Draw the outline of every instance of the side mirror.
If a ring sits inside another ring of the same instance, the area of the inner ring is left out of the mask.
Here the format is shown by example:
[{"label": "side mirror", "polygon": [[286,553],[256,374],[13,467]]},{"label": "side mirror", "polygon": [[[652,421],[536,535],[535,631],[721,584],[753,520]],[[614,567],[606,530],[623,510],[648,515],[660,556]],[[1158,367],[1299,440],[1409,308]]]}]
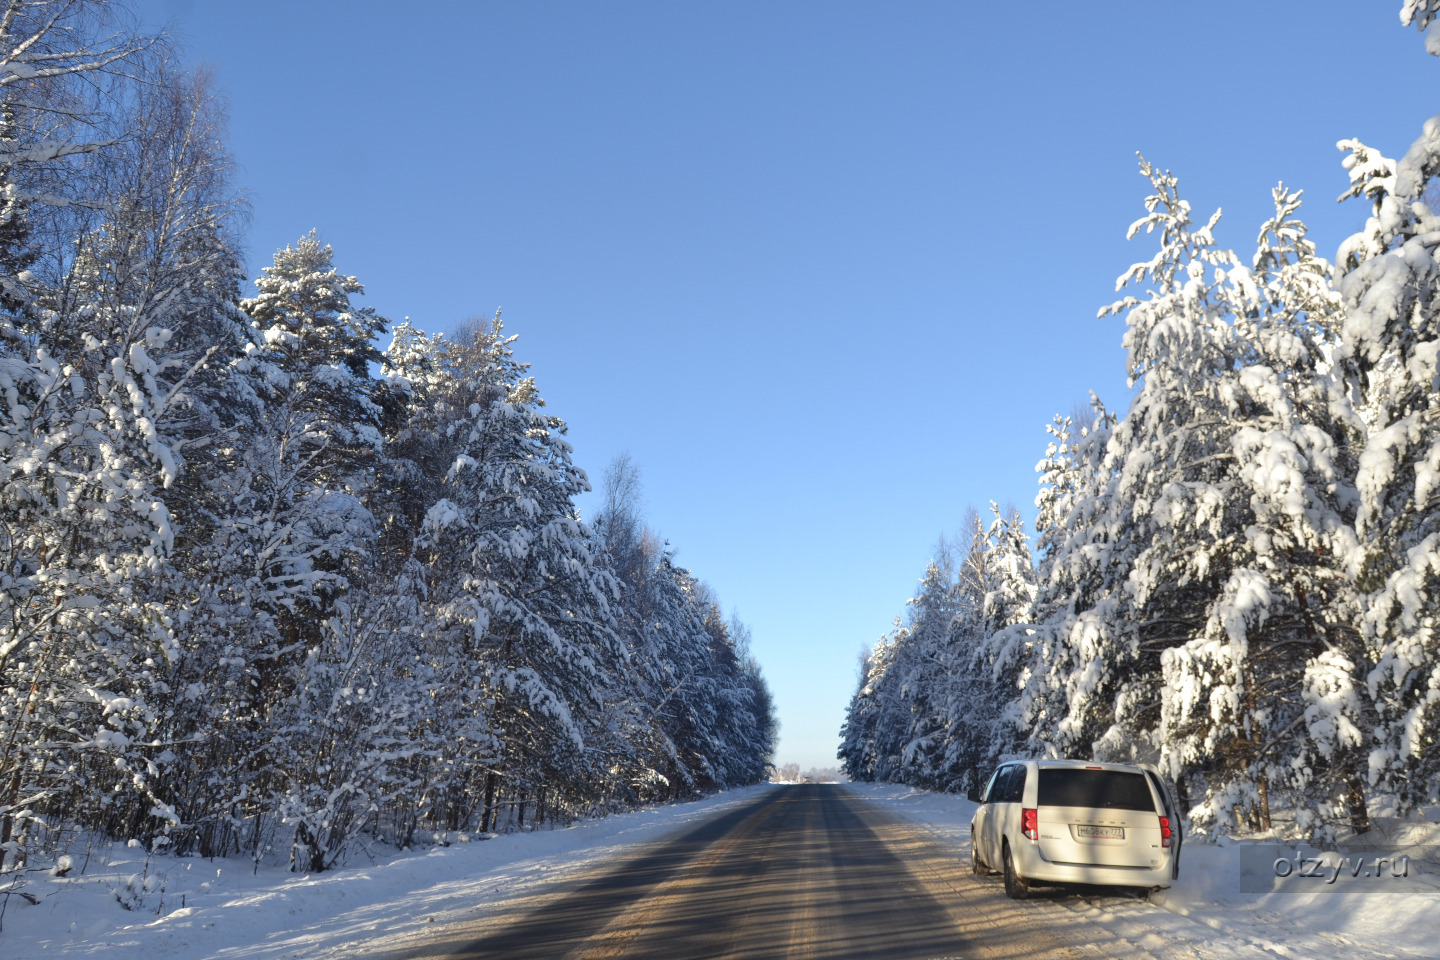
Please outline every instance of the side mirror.
[{"label": "side mirror", "polygon": [[975,786],[971,786],[967,791],[966,797],[970,802],[980,803],[980,793],[979,788]]}]

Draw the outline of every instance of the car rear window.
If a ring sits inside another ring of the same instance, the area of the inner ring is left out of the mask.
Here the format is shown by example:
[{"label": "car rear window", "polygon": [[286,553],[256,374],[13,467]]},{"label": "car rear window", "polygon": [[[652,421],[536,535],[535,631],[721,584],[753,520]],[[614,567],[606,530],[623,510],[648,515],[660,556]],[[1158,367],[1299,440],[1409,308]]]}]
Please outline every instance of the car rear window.
[{"label": "car rear window", "polygon": [[1060,806],[1120,809],[1155,812],[1154,801],[1143,774],[1130,772],[1066,768],[1043,769],[1039,771],[1038,804],[1042,806]]}]

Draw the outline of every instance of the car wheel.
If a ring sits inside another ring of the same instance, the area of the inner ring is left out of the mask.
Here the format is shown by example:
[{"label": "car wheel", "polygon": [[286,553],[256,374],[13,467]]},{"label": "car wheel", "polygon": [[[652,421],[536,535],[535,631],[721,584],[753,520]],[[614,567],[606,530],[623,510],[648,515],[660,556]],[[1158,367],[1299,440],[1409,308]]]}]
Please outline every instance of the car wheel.
[{"label": "car wheel", "polygon": [[972,835],[972,870],[975,875],[980,876],[988,876],[990,871],[988,867],[980,857],[978,851],[977,841]]},{"label": "car wheel", "polygon": [[1157,906],[1164,906],[1167,898],[1168,888],[1162,887],[1154,887],[1147,890],[1147,898],[1150,903]]},{"label": "car wheel", "polygon": [[1010,899],[1021,900],[1026,899],[1029,893],[1029,881],[1019,875],[1015,868],[1013,857],[1007,840],[1004,844],[1002,849],[1003,869],[1005,892]]}]

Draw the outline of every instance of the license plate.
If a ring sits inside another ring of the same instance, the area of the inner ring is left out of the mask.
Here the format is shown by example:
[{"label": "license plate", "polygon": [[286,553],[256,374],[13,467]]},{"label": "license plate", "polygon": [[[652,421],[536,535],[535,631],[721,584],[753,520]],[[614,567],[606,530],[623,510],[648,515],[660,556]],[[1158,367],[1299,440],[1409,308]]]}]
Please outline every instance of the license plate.
[{"label": "license plate", "polygon": [[1076,835],[1083,838],[1108,839],[1124,839],[1124,827],[1099,826],[1093,825],[1075,825]]}]

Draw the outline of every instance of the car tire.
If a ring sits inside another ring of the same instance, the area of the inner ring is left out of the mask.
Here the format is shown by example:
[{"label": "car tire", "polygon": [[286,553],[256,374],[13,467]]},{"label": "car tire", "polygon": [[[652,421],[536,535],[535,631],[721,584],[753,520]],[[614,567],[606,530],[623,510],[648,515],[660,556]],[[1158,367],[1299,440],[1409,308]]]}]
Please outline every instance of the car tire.
[{"label": "car tire", "polygon": [[984,877],[989,875],[990,871],[988,867],[980,857],[978,851],[977,839],[972,836],[972,870],[975,875]]},{"label": "car tire", "polygon": [[1166,902],[1168,892],[1168,888],[1164,887],[1155,887],[1149,889],[1146,893],[1148,902],[1154,905],[1163,907]]},{"label": "car tire", "polygon": [[1004,884],[1006,894],[1010,899],[1021,900],[1028,898],[1030,888],[1029,881],[1020,875],[1016,869],[1010,847],[1007,839],[1002,848]]}]

